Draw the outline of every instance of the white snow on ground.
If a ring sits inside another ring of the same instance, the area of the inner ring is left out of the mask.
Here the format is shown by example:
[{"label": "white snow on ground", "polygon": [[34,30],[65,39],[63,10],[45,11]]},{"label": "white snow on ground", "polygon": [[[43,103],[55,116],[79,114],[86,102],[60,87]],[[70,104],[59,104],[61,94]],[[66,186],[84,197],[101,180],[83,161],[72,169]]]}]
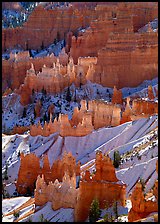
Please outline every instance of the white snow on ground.
[{"label": "white snow on ground", "polygon": [[[146,182],[149,177],[149,176],[155,172],[156,167],[156,163],[158,158],[157,157],[152,159],[147,162],[138,164],[134,164],[134,165],[128,168],[122,169],[117,171],[116,174],[117,178],[123,181],[127,184],[127,186],[126,190],[127,194],[128,194],[137,181],[141,178]],[[152,178],[152,181],[150,178],[150,187],[153,187],[154,183],[158,176],[158,174]],[[148,187],[149,189],[149,186]]]},{"label": "white snow on ground", "polygon": [[3,215],[4,215],[14,210],[19,207],[30,199],[30,197],[15,197],[17,198],[3,199],[2,206],[2,211]]},{"label": "white snow on ground", "polygon": [[[71,85],[70,90],[72,98],[72,101],[69,103],[66,99],[67,88],[60,94],[52,95],[48,95],[44,97],[43,105],[43,109],[41,115],[42,119],[50,104],[54,104],[55,108],[55,113],[69,114],[69,119],[71,119],[74,107],[80,106],[80,103],[74,102],[75,94],[75,89],[76,89],[76,98],[78,102],[82,99],[92,100],[95,99],[100,99],[104,101],[111,101],[111,97],[113,93],[113,88],[104,87],[98,84],[92,83],[89,81],[80,88],[75,88],[75,85],[73,84]],[[2,130],[9,130],[13,128],[16,124],[20,125],[29,126],[31,123],[31,118],[35,120],[36,125],[41,118],[34,119],[34,107],[36,103],[33,103],[26,106],[27,114],[24,118],[22,116],[24,108],[20,103],[20,96],[14,93],[13,93],[6,96],[2,97],[2,107],[3,111],[2,116]],[[142,84],[137,87],[133,88],[126,87],[122,89],[123,97],[132,96],[138,93],[138,96],[147,97],[147,88],[149,84],[157,88],[158,79],[156,78],[152,80],[145,80]],[[42,98],[42,93],[35,93],[35,101]]]},{"label": "white snow on ground", "polygon": [[[48,137],[44,137],[40,136],[32,137],[28,134],[24,135],[19,135],[3,136],[2,141],[2,147],[3,159],[2,164],[4,173],[5,167],[5,161],[9,162],[8,163],[8,175],[9,179],[4,182],[7,184],[6,188],[11,195],[12,195],[15,190],[14,180],[17,179],[20,162],[19,156],[17,158],[18,151],[22,151],[26,154],[31,152],[35,153],[40,158],[45,152],[49,154],[48,155],[50,166],[52,166],[53,162],[59,158],[62,158],[64,151],[70,152],[75,156],[77,163],[79,159],[83,167],[83,168],[88,165],[87,163],[95,159],[96,154],[97,150],[101,150],[104,153],[108,152],[112,159],[113,157],[113,152],[119,148],[120,155],[127,151],[132,152],[134,148],[134,145],[139,144],[143,141],[146,142],[146,139],[149,135],[149,131],[152,131],[151,126],[154,128],[159,125],[158,124],[157,116],[151,116],[153,117],[140,119],[136,121],[132,122],[128,122],[119,126],[110,128],[102,128],[86,136],[82,137],[65,137],[57,136],[57,133],[53,134]],[[146,179],[154,172],[155,168],[155,163],[157,159],[158,153],[158,147],[156,146],[151,149],[147,148],[142,150],[142,160],[138,160],[136,156],[134,156],[132,162],[130,158],[122,165],[122,169],[117,171],[118,179],[123,180],[126,184],[130,184],[127,189],[128,193],[140,176]],[[156,175],[154,175],[147,186],[147,190],[151,188],[156,178]],[[125,167],[129,167],[130,165],[130,169],[125,171]],[[95,166],[91,166],[91,171]],[[146,157],[145,154],[151,155]],[[153,165],[149,165],[150,162]],[[147,153],[148,150],[150,154]],[[146,169],[146,174],[144,173]],[[130,177],[133,175],[133,178]],[[154,125],[150,125],[154,123]],[[146,167],[144,167],[146,163]],[[12,183],[12,185],[8,184]]]},{"label": "white snow on ground", "polygon": [[[31,218],[32,222],[36,222],[40,220],[41,215],[43,215],[43,218],[46,219],[51,222],[73,222],[74,220],[74,209],[69,208],[67,209],[62,208],[54,211],[51,206],[52,204],[51,202],[47,202],[41,209],[30,216],[30,220]],[[26,218],[20,221],[25,222],[28,220],[28,219],[29,218]]]}]

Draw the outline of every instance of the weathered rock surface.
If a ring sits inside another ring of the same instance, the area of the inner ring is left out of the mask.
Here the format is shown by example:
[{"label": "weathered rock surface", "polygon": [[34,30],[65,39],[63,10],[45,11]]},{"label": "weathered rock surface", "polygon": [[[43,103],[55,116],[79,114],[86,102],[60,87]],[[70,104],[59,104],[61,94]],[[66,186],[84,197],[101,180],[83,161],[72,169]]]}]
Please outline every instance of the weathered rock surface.
[{"label": "weathered rock surface", "polygon": [[108,156],[104,156],[101,152],[98,152],[96,156],[96,174],[91,176],[89,171],[86,171],[85,175],[84,176],[80,182],[78,194],[77,198],[77,202],[75,210],[75,221],[85,221],[89,213],[89,209],[93,199],[97,198],[98,199],[100,204],[100,208],[104,208],[106,204],[106,203],[113,204],[114,201],[120,201],[123,207],[125,204],[125,190],[126,186],[122,182],[118,180],[115,174],[115,169],[110,158]]},{"label": "weathered rock surface", "polygon": [[21,154],[21,163],[18,175],[18,177],[16,185],[17,192],[20,194],[25,194],[28,192],[32,192],[35,188],[35,183],[37,179],[38,175],[44,174],[44,179],[47,185],[50,181],[54,182],[57,179],[61,182],[66,171],[68,173],[69,177],[73,177],[74,175],[79,176],[80,174],[80,163],[76,164],[75,158],[73,157],[71,153],[64,153],[62,160],[57,160],[56,159],[51,168],[48,159],[48,155],[44,156],[43,163],[43,167],[40,167],[40,160],[36,155],[31,153],[27,155]]}]

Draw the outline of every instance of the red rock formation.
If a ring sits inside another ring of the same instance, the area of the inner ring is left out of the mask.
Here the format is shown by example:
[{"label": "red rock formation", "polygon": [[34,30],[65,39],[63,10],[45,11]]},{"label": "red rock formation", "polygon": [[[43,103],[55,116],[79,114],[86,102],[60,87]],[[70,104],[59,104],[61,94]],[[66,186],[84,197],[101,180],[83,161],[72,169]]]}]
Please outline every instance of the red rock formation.
[{"label": "red rock formation", "polygon": [[158,112],[158,103],[153,101],[147,101],[139,99],[135,99],[134,101],[133,99],[132,106],[133,115],[134,113],[136,116],[140,115],[138,116],[143,116],[143,115],[147,116],[157,114]]},{"label": "red rock formation", "polygon": [[156,97],[154,97],[153,89],[151,85],[149,85],[148,88],[148,97],[151,101],[152,100]]},{"label": "red rock formation", "polygon": [[22,134],[27,131],[30,130],[30,127],[24,126],[14,126],[14,127],[11,134]]},{"label": "red rock formation", "polygon": [[44,127],[43,128],[39,122],[38,125],[31,125],[30,130],[30,135],[33,136],[41,135],[44,136],[50,136],[48,135],[55,133],[53,132],[57,132],[62,136],[84,136],[91,133],[93,130],[107,126],[116,126],[120,124],[121,114],[120,116],[121,108],[117,105],[115,105],[108,103],[96,101],[89,101],[88,104],[88,111],[87,108],[86,101],[82,99],[81,104],[81,109],[75,108],[74,111],[73,115],[71,120],[68,119],[68,115],[60,115],[58,121],[55,119],[53,124],[51,118],[49,124],[45,123]]},{"label": "red rock formation", "polygon": [[116,86],[114,86],[112,99],[112,103],[115,104],[122,104],[123,100],[122,99],[122,91],[121,90],[117,90]]},{"label": "red rock formation", "polygon": [[130,105],[129,101],[130,103],[130,98],[127,98],[127,103],[125,109],[125,110],[122,114],[121,122],[120,123],[122,124],[126,122],[128,122],[132,120],[131,115],[133,115],[132,109],[131,109]]},{"label": "red rock formation", "polygon": [[86,173],[82,180],[80,182],[76,205],[75,210],[75,221],[85,221],[89,213],[89,209],[93,199],[97,198],[98,199],[100,204],[100,208],[104,208],[107,202],[111,205],[115,200],[121,202],[124,207],[125,201],[125,184],[119,181],[118,180],[115,174],[115,169],[110,158],[105,156],[104,157],[100,151],[96,156],[96,174],[91,177],[89,171],[86,171]]},{"label": "red rock formation", "polygon": [[63,156],[62,160],[56,160],[53,164],[51,168],[50,166],[47,154],[43,159],[43,166],[41,169],[40,164],[40,159],[34,154],[29,154],[24,156],[23,152],[21,155],[21,162],[18,174],[18,177],[16,185],[17,192],[21,194],[26,194],[27,192],[28,191],[33,192],[38,175],[39,175],[43,174],[45,180],[47,184],[51,181],[53,181],[53,182],[57,179],[61,182],[66,171],[67,172],[68,172],[69,177],[73,177],[74,175],[79,176],[80,174],[80,161],[76,166],[76,162],[75,159],[70,152],[67,155],[66,151]]},{"label": "red rock formation", "polygon": [[159,211],[158,210],[158,205],[157,201],[145,200],[144,193],[142,190],[142,184],[139,182],[138,182],[131,196],[132,207],[128,215],[128,221],[131,222],[135,221],[139,219],[147,217],[150,213]]},{"label": "red rock formation", "polygon": [[129,32],[128,31],[123,33],[113,33],[109,38],[105,48],[98,51],[98,56],[97,63],[93,77],[90,81],[99,83],[103,85],[103,86],[112,87],[116,85],[117,88],[122,88],[127,86],[132,87],[137,86],[145,80],[150,80],[156,77],[158,73],[158,44],[157,40],[158,36],[156,32],[146,33],[141,34],[137,33]]},{"label": "red rock formation", "polygon": [[24,155],[22,152],[20,156],[21,160],[21,164],[19,169],[18,178],[16,184],[16,188],[18,193],[21,194],[25,194],[33,191],[35,187],[35,182],[38,175],[40,171],[40,169],[39,158],[34,154],[29,154],[25,156]]},{"label": "red rock formation", "polygon": [[3,29],[2,34],[2,51],[7,48],[13,48],[19,45],[24,49],[41,49],[42,43],[44,47],[45,47],[52,43],[53,43],[54,39],[59,35],[60,39],[64,38],[69,29],[74,32],[80,27],[84,26],[88,26],[92,18],[95,14],[94,8],[87,8],[75,9],[71,6],[64,8],[45,9],[43,5],[39,4],[30,15],[27,21],[23,25],[23,27]]},{"label": "red rock formation", "polygon": [[59,182],[57,178],[54,182],[54,184],[52,181],[47,185],[45,181],[44,182],[44,177],[42,174],[42,179],[39,175],[37,178],[36,184],[36,188],[34,192],[35,201],[35,205],[41,206],[45,204],[45,203],[49,201],[52,202],[52,209],[55,210],[62,208],[74,208],[76,203],[77,194],[76,183],[76,177],[74,173],[74,176],[70,178],[70,177],[66,172],[62,180],[62,182]]},{"label": "red rock formation", "polygon": [[[128,30],[129,32],[132,30],[136,31],[150,21],[158,17],[158,10],[157,4],[150,4],[144,5],[137,3],[138,4],[128,3],[120,3],[116,5],[112,4],[110,5],[104,4],[106,5],[97,5],[96,9],[96,13],[99,15],[98,20],[91,21],[90,28],[83,32],[79,32],[78,38],[72,37],[70,53],[74,60],[74,63],[77,63],[78,57],[83,56],[97,56],[98,50],[105,46],[109,36],[110,32],[115,32],[120,33]],[[98,34],[101,33],[101,35]]]},{"label": "red rock formation", "polygon": [[[26,76],[27,70],[29,70],[31,66],[32,63],[35,70],[35,73],[38,73],[44,64],[49,67],[53,66],[53,63],[57,61],[56,57],[52,54],[52,55],[41,58],[30,58],[28,52],[26,52],[28,51],[16,54],[10,54],[10,59],[6,60],[2,60],[2,78],[3,80],[2,85],[2,89],[3,93],[4,91],[7,87],[9,87],[13,90],[20,87],[20,85],[24,83],[24,80]],[[62,56],[60,62],[66,64],[66,62]]]},{"label": "red rock formation", "polygon": [[58,57],[56,63],[53,63],[53,64],[52,68],[46,67],[45,63],[42,68],[42,72],[39,72],[37,75],[33,65],[31,63],[31,67],[28,71],[27,69],[27,74],[23,84],[20,86],[21,94],[21,101],[22,105],[27,105],[30,101],[30,96],[32,92],[33,89],[37,91],[37,92],[43,90],[41,89],[45,89],[48,93],[52,93],[52,94],[61,92],[64,88],[68,87],[73,83],[77,86],[79,86],[86,83],[86,76],[88,75],[88,71],[89,71],[92,64],[95,64],[97,59],[93,57],[89,57],[85,58],[79,58],[78,66],[73,64],[73,60],[74,59],[70,58],[68,63],[67,66],[63,66],[60,62]]}]

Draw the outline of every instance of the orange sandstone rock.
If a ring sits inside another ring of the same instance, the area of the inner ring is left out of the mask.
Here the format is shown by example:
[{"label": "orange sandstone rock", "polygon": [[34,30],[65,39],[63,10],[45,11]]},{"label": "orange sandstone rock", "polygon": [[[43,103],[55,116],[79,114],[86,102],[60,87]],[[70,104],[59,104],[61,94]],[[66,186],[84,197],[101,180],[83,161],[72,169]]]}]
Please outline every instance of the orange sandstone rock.
[{"label": "orange sandstone rock", "polygon": [[115,200],[116,200],[121,202],[124,207],[125,201],[125,184],[121,183],[117,178],[115,174],[115,170],[111,160],[108,156],[103,156],[101,152],[99,152],[96,156],[96,171],[95,175],[91,178],[89,171],[86,171],[86,173],[82,180],[80,182],[78,194],[77,199],[77,203],[75,209],[75,221],[84,221],[87,217],[89,213],[90,204],[92,203],[93,199],[97,198],[98,199],[100,204],[100,208],[104,208],[107,202],[111,205]]},{"label": "orange sandstone rock", "polygon": [[144,192],[142,190],[142,184],[139,182],[138,182],[131,196],[132,207],[128,215],[128,221],[131,222],[135,221],[139,219],[144,218],[149,215],[149,214],[153,212],[157,212],[158,210],[158,205],[157,201],[153,201],[149,200],[147,201],[144,196]]},{"label": "orange sandstone rock", "polygon": [[121,90],[117,90],[116,86],[114,86],[112,99],[112,103],[118,104],[122,104],[122,94]]},{"label": "orange sandstone rock", "polygon": [[41,169],[40,164],[40,159],[34,154],[29,154],[24,156],[23,152],[21,155],[21,162],[18,174],[18,177],[16,185],[17,192],[21,194],[25,194],[28,192],[33,192],[38,175],[44,174],[43,175],[45,181],[48,185],[50,181],[54,181],[57,179],[61,182],[66,171],[71,179],[74,175],[79,176],[80,174],[80,161],[77,165],[74,157],[73,157],[71,153],[67,153],[65,152],[63,156],[62,160],[57,160],[52,164],[51,168],[49,162],[47,154],[44,156],[43,161],[43,166]]},{"label": "orange sandstone rock", "polygon": [[152,100],[155,98],[154,95],[153,91],[152,86],[148,86],[148,97],[151,101]]}]

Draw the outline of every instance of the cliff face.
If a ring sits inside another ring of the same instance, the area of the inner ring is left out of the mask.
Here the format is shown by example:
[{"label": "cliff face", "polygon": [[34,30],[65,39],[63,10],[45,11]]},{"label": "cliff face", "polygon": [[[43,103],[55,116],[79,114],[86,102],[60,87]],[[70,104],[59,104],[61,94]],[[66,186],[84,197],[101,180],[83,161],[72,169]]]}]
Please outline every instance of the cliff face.
[{"label": "cliff face", "polygon": [[73,7],[46,9],[41,5],[38,5],[29,17],[27,22],[23,24],[23,27],[3,29],[2,32],[2,51],[8,48],[13,48],[19,45],[25,50],[28,49],[41,49],[42,44],[45,47],[54,42],[54,39],[57,38],[63,39],[66,35],[69,30],[75,32],[79,27],[88,26],[91,20],[95,16],[95,12],[94,8],[88,8],[74,9]]},{"label": "cliff face", "polygon": [[124,207],[125,201],[125,185],[120,182],[117,178],[115,174],[115,169],[110,158],[105,156],[104,157],[100,151],[96,156],[96,174],[91,177],[89,170],[88,172],[87,170],[83,178],[80,182],[78,194],[77,198],[77,202],[75,210],[75,221],[84,221],[87,217],[89,213],[89,209],[93,199],[97,198],[98,199],[100,204],[100,208],[104,208],[106,204],[106,203],[113,204],[114,201],[120,201]]},{"label": "cliff face", "polygon": [[158,205],[157,201],[149,201],[145,200],[144,193],[142,190],[142,186],[141,183],[137,183],[135,188],[133,192],[131,197],[132,207],[128,215],[128,221],[131,222],[135,221],[139,219],[144,218],[150,214],[150,213],[154,212],[158,212]]},{"label": "cliff face", "polygon": [[[98,4],[95,9],[96,13],[100,16],[96,19],[98,20],[91,21],[90,28],[80,32],[76,39],[73,35],[71,43],[70,54],[73,58],[75,63],[77,63],[78,57],[83,56],[97,56],[100,49],[106,46],[106,42],[108,41],[109,36],[112,32],[121,33],[125,31],[131,32],[132,31],[137,32],[138,29],[143,26],[150,21],[158,17],[158,9],[157,4],[149,4],[143,5],[139,3],[119,3],[117,4],[103,4],[105,5]],[[98,34],[101,33],[101,35]]]},{"label": "cliff face", "polygon": [[117,88],[122,88],[127,86],[132,87],[138,86],[141,83],[146,79],[150,80],[157,76],[158,68],[158,44],[157,40],[158,36],[156,32],[146,33],[141,34],[135,33],[125,32],[127,33],[112,34],[107,42],[106,47],[98,51],[98,57],[94,75],[92,77],[91,81],[99,83],[104,86],[113,87],[115,84]]},{"label": "cliff face", "polygon": [[[33,63],[36,74],[37,73],[38,73],[44,64],[48,67],[51,67],[56,60],[57,60],[55,56],[53,55],[48,56],[41,58],[31,58],[28,51],[24,51],[26,52],[16,54],[14,55],[10,54],[10,59],[8,60],[2,60],[2,80],[3,78],[2,85],[2,91],[3,91],[8,87],[10,87],[13,91],[16,87],[17,89],[21,86],[20,85],[24,83],[24,78],[25,80],[27,69],[28,71]],[[68,58],[64,59],[61,55],[59,58],[61,63],[67,64],[66,63],[67,60],[68,62]]]},{"label": "cliff face", "polygon": [[44,157],[43,162],[43,167],[40,167],[40,159],[35,155],[31,153],[32,154],[25,155],[21,154],[21,164],[19,170],[18,177],[16,185],[17,191],[20,194],[26,194],[28,190],[28,192],[33,192],[38,175],[44,174],[44,179],[48,185],[49,181],[53,181],[53,182],[57,179],[61,182],[66,171],[68,173],[69,177],[73,177],[74,173],[78,176],[80,175],[80,163],[76,164],[75,158],[73,157],[71,153],[64,153],[62,160],[58,160],[53,163],[52,167],[51,168],[49,164],[48,157],[46,156]]}]

